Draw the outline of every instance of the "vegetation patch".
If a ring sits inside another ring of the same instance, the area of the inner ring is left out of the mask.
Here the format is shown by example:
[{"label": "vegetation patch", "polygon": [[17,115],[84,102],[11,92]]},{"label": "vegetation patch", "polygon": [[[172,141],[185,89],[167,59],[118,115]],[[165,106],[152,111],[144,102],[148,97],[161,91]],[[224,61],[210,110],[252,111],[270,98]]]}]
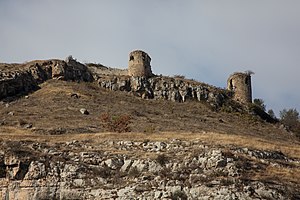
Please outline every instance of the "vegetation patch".
[{"label": "vegetation patch", "polygon": [[130,130],[131,130],[129,126],[131,122],[130,123],[131,117],[128,115],[121,115],[117,116],[113,115],[113,116],[109,113],[103,113],[100,117],[100,121],[101,121],[104,128],[108,131],[121,133],[124,132],[130,132]]}]

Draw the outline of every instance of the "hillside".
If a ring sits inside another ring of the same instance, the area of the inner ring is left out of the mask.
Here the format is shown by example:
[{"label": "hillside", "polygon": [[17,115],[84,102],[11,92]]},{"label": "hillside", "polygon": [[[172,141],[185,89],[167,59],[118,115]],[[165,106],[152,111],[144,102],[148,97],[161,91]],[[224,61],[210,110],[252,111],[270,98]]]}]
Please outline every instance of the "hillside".
[{"label": "hillside", "polygon": [[[183,102],[176,102],[159,99],[139,98],[143,96],[129,91],[113,91],[102,86],[100,81],[77,81],[76,77],[80,77],[79,72],[73,73],[71,66],[60,64],[69,70],[68,78],[50,78],[53,71],[49,68],[43,80],[29,79],[39,87],[32,90],[2,98],[0,105],[0,195],[1,199],[143,199],[300,199],[300,142],[293,134],[282,129],[279,123],[268,123],[252,113],[245,112],[239,107],[235,109],[217,109],[208,101],[201,102],[189,99]],[[112,120],[125,116],[129,119],[129,133],[113,133],[102,118],[106,115],[112,116]],[[86,109],[89,114],[81,114],[80,109]],[[7,72],[12,72],[16,66],[11,66]],[[211,86],[207,86],[211,92],[217,90]],[[100,80],[107,80],[107,76],[102,76]],[[39,68],[34,62],[28,64]],[[97,76],[93,75],[93,79],[97,80]],[[86,69],[80,65],[86,74]]]}]

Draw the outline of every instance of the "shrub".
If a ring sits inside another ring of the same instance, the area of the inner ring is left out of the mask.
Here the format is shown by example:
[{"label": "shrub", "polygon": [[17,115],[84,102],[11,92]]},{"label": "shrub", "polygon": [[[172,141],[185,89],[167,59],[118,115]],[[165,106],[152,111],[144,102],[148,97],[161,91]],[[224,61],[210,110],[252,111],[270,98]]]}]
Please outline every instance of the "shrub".
[{"label": "shrub", "polygon": [[112,116],[108,113],[104,113],[100,116],[100,120],[102,123],[103,127],[109,131],[116,132],[120,132],[118,133],[125,132],[130,132],[130,128],[129,125],[131,122],[131,117],[128,115]]},{"label": "shrub", "polygon": [[290,110],[282,109],[284,110],[280,111],[280,119],[283,124],[290,130],[295,132],[297,137],[300,137],[300,127],[299,116],[299,112],[295,109],[288,109]]},{"label": "shrub", "polygon": [[260,99],[255,99],[254,98],[253,103],[259,107],[264,111],[266,110],[266,105],[264,104],[264,100]]},{"label": "shrub", "polygon": [[269,108],[268,113],[272,118],[276,119],[276,117],[274,112],[271,108],[270,110]]},{"label": "shrub", "polygon": [[136,166],[134,167],[133,167],[129,170],[128,174],[130,177],[134,177],[135,178],[139,176],[140,176],[141,173]]},{"label": "shrub", "polygon": [[183,75],[175,75],[172,77],[176,78],[185,79],[185,76]]},{"label": "shrub", "polygon": [[280,118],[282,123],[290,128],[292,128],[297,125],[299,118],[299,114],[297,110],[295,109],[288,109],[290,110],[282,109],[284,110],[280,111]]},{"label": "shrub", "polygon": [[185,191],[177,190],[171,194],[171,199],[174,200],[187,200],[188,199],[187,196],[184,192]]},{"label": "shrub", "polygon": [[151,125],[150,126],[146,126],[144,129],[144,133],[150,133],[148,134],[152,133],[155,133],[155,127]]},{"label": "shrub", "polygon": [[161,154],[157,156],[156,161],[158,163],[162,166],[163,166],[167,163],[169,158],[163,154]]}]

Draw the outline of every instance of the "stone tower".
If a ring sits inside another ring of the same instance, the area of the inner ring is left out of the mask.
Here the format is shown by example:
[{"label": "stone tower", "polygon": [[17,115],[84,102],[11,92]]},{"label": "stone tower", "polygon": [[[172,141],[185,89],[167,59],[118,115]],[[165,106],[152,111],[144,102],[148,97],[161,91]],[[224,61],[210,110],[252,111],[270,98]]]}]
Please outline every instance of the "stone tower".
[{"label": "stone tower", "polygon": [[245,72],[247,73],[242,73],[238,72],[231,75],[230,76],[227,81],[227,88],[228,90],[233,92],[233,99],[242,103],[252,103],[252,98],[251,79],[251,73]]},{"label": "stone tower", "polygon": [[136,51],[132,51],[129,55],[128,74],[128,75],[133,76],[148,77],[152,76],[151,66],[150,64],[151,60],[150,56],[146,53],[140,50],[134,50]]}]

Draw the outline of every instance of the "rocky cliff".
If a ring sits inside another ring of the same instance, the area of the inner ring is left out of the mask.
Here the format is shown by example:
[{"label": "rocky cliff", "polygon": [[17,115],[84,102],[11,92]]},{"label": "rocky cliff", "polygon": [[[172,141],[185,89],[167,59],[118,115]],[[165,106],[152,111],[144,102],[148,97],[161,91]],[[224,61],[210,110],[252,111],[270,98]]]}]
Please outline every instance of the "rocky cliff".
[{"label": "rocky cliff", "polygon": [[[84,140],[73,140],[57,142],[25,141],[2,141],[0,155],[0,199],[144,199],[251,199],[300,199],[299,183],[286,181],[281,176],[285,170],[294,170],[299,164],[299,160],[290,158],[278,151],[265,151],[231,146],[213,145],[200,140],[171,139],[167,141],[157,140],[126,140],[106,139],[99,141],[95,140],[103,135],[95,135],[91,138],[87,135]],[[272,177],[276,171],[277,178]]]}]

